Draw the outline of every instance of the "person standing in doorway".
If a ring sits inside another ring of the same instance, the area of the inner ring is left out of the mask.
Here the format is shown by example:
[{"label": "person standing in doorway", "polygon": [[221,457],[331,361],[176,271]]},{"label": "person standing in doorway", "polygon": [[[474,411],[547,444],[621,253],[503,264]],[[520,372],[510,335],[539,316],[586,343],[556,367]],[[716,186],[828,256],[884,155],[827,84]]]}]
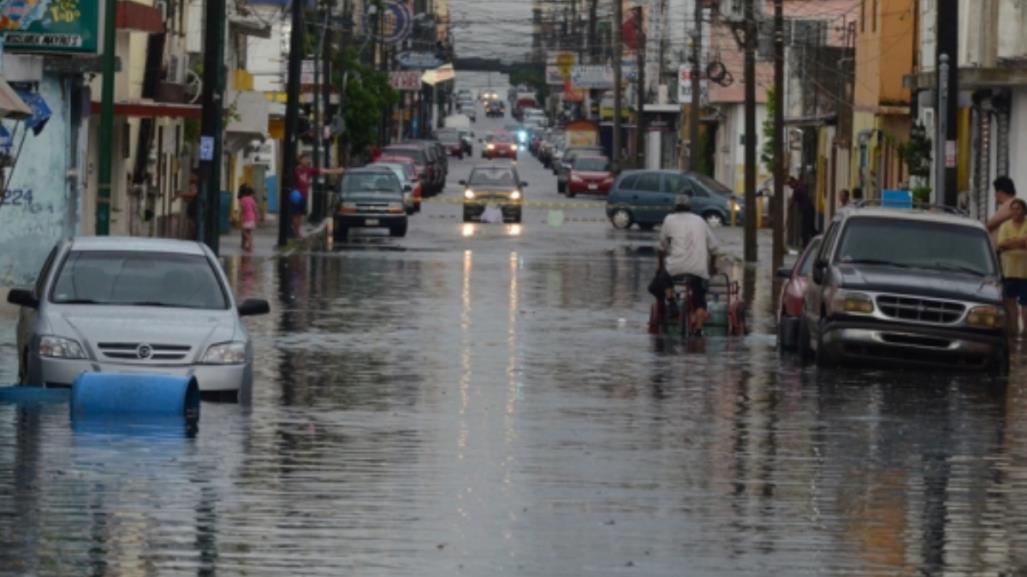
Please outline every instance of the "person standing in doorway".
[{"label": "person standing in doorway", "polygon": [[839,207],[844,208],[848,206],[850,201],[850,192],[846,189],[842,189],[839,193]]},{"label": "person standing in doorway", "polygon": [[1014,199],[1008,203],[1011,217],[999,227],[997,249],[1001,257],[1010,334],[1014,336],[1019,335],[1021,320],[1027,328],[1027,203],[1021,199]]},{"label": "person standing in doorway", "polygon": [[791,207],[797,209],[797,213],[799,222],[799,230],[802,248],[806,247],[815,235],[815,208],[809,195],[808,190],[804,182],[794,177],[789,177],[788,184],[792,190]]},{"label": "person standing in doorway", "polygon": [[241,239],[242,250],[249,252],[253,250],[253,232],[256,228],[259,214],[253,188],[249,185],[244,183],[239,187],[238,196],[240,209]]},{"label": "person standing in doorway", "polygon": [[1016,198],[1016,190],[1014,182],[1007,176],[999,176],[994,180],[993,185],[995,193],[995,212],[987,223],[987,227],[992,236],[994,242],[998,243],[998,232],[1001,226],[1012,218],[1011,202]]},{"label": "person standing in doorway", "polygon": [[[294,189],[300,193],[290,207],[293,233],[296,238],[301,238],[302,224],[303,220],[306,215],[308,206],[311,186],[314,177],[320,175],[341,175],[345,169],[340,167],[332,169],[319,169],[312,166],[310,155],[306,153],[301,153],[295,170]],[[294,198],[291,194],[290,201]]]}]

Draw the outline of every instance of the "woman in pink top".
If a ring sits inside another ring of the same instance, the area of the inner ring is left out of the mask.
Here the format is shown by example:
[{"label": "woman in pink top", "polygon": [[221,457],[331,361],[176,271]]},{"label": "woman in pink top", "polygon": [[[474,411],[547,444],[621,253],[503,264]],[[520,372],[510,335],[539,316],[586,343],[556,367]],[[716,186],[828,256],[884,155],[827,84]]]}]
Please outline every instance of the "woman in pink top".
[{"label": "woman in pink top", "polygon": [[241,232],[242,236],[241,242],[243,251],[251,251],[253,247],[253,231],[256,227],[259,216],[257,205],[254,196],[254,189],[247,184],[241,184],[238,194],[240,209]]}]

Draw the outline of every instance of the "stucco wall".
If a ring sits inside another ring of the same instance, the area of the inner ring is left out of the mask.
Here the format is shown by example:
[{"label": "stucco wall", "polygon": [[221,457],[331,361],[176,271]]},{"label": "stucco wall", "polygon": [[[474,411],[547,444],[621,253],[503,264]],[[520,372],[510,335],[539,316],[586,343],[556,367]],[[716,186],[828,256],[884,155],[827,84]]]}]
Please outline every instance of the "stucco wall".
[{"label": "stucco wall", "polygon": [[[45,258],[57,240],[74,233],[76,207],[70,206],[73,202],[67,182],[70,139],[70,110],[56,78],[48,76],[40,84],[39,91],[52,110],[52,116],[42,132],[37,136],[29,131],[12,177],[7,198],[0,208],[0,286],[23,286],[31,283]],[[15,142],[16,147],[23,129],[19,127]],[[10,130],[14,123],[8,121],[3,124]]]}]

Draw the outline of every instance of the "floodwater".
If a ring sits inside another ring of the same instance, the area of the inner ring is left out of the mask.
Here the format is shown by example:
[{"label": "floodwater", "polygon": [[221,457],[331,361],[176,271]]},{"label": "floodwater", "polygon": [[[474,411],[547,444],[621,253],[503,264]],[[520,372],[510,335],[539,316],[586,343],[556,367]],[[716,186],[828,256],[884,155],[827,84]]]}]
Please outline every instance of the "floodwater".
[{"label": "floodwater", "polygon": [[[198,428],[71,423],[64,402],[0,406],[0,575],[317,575],[446,576],[777,575],[1027,575],[1027,401],[1019,350],[1008,384],[978,376],[849,369],[822,373],[779,356],[772,343],[770,271],[762,267],[741,276],[757,317],[754,334],[742,339],[713,337],[688,345],[646,335],[647,284],[654,270],[653,233],[615,231],[572,210],[558,228],[543,210],[527,211],[524,227],[460,225],[457,206],[438,203],[413,218],[407,239],[365,235],[333,251],[287,256],[226,256],[225,264],[237,295],[271,299],[273,314],[247,320],[257,350],[255,384],[240,404],[204,402]],[[529,158],[520,163],[538,198],[548,197],[552,177]],[[11,333],[3,333],[3,375],[13,375]],[[737,230],[721,229],[727,245],[738,246]],[[454,162],[453,181],[470,164]]]}]

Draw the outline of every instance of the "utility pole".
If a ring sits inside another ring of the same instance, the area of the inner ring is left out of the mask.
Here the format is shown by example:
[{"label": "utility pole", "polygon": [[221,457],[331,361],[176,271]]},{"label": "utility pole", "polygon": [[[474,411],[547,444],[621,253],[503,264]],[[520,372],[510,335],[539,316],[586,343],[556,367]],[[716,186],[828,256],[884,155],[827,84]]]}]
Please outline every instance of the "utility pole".
[{"label": "utility pole", "polygon": [[784,238],[785,204],[783,194],[785,165],[784,160],[784,33],[783,0],[774,0],[774,112],[773,142],[774,168],[774,187],[772,207],[773,213],[773,251],[772,255],[773,271],[782,266],[785,251]]},{"label": "utility pole", "polygon": [[223,95],[224,38],[226,15],[225,0],[206,0],[201,125],[200,189],[199,196],[202,200],[198,212],[198,231],[202,230],[201,241],[206,243],[216,255],[219,251],[220,230],[220,191],[224,104]]},{"label": "utility pole", "polygon": [[[95,233],[99,236],[109,235],[112,174],[112,155],[114,104],[114,81],[116,57],[116,0],[105,0],[104,34],[103,41],[104,51],[102,65],[101,109],[100,130],[100,141],[108,145],[100,147],[99,154],[98,181]],[[198,202],[199,198],[192,201]]]},{"label": "utility pole", "polygon": [[293,191],[298,148],[297,137],[301,66],[303,57],[303,41],[304,19],[303,2],[293,1],[291,8],[290,48],[288,66],[284,154],[282,185],[279,196],[279,223],[278,246],[287,244],[290,233],[291,223],[290,196]]},{"label": "utility pole", "polygon": [[646,47],[646,37],[643,26],[643,7],[638,5],[635,9],[636,39],[637,72],[636,76],[637,96],[636,131],[636,149],[635,168],[644,168],[645,160],[645,140],[647,136],[645,128],[644,108],[646,92],[645,79]]},{"label": "utility pole", "polygon": [[948,85],[950,64],[948,55],[943,53],[938,57],[937,76],[937,110],[941,111],[936,115],[935,152],[935,203],[941,206],[956,206],[948,201],[951,190],[948,186],[947,180],[947,153],[948,115],[944,113],[948,105]]},{"label": "utility pole", "polygon": [[621,155],[622,147],[622,122],[621,118],[622,104],[622,65],[623,55],[622,42],[623,24],[622,1],[614,0],[614,34],[612,52],[614,80],[613,86],[614,98],[612,152],[612,168],[618,172],[622,167],[623,160]]},{"label": "utility pole", "polygon": [[[318,139],[322,141],[324,153],[324,166],[331,166],[332,162],[331,148],[331,138],[324,136],[324,127],[331,127],[333,123],[333,117],[331,106],[332,83],[331,78],[333,49],[333,39],[335,35],[332,30],[332,5],[335,0],[325,0],[324,28],[322,39],[322,86],[323,126],[318,127],[319,132]],[[319,217],[325,216],[328,204],[327,192],[323,192],[325,199],[323,206],[324,211]]]},{"label": "utility pole", "polygon": [[942,90],[938,91],[936,118],[940,121],[944,116],[945,125],[943,154],[935,161],[944,167],[944,182],[938,182],[937,191],[945,193],[936,195],[946,206],[955,207],[958,203],[957,164],[948,160],[955,158],[958,133],[959,86],[958,81],[958,56],[959,4],[958,0],[938,0],[937,9],[937,39],[936,48],[938,79],[938,86],[942,87],[940,66],[942,57],[948,54],[949,62],[946,75],[945,100],[942,99]]},{"label": "utility pole", "polygon": [[590,59],[590,63],[595,63],[599,53],[597,43],[597,18],[598,0],[589,0],[589,4],[588,38],[588,43]]},{"label": "utility pole", "polygon": [[746,0],[745,9],[745,59],[744,72],[745,94],[745,155],[745,176],[744,181],[745,191],[744,258],[747,263],[755,263],[758,258],[756,231],[756,201],[755,194],[757,176],[756,97],[756,72],[755,53],[757,29],[755,17],[755,0]]},{"label": "utility pole", "polygon": [[[310,194],[312,213],[315,220],[319,219],[321,212],[321,204],[322,198],[321,193],[323,181],[320,171],[323,167],[321,155],[321,136],[320,132],[321,122],[321,87],[322,83],[320,63],[326,31],[322,29],[318,35],[319,41],[313,55],[313,89],[311,94],[313,118],[310,126],[312,134],[312,158],[313,166],[317,170],[312,180]],[[317,15],[315,11],[315,19]]]},{"label": "utility pole", "polygon": [[701,72],[703,4],[702,0],[693,0],[695,4],[694,15],[693,57],[690,82],[692,91],[689,117],[690,121],[689,170],[695,171],[699,165],[700,152],[699,147],[701,112],[701,87],[700,76]]}]

